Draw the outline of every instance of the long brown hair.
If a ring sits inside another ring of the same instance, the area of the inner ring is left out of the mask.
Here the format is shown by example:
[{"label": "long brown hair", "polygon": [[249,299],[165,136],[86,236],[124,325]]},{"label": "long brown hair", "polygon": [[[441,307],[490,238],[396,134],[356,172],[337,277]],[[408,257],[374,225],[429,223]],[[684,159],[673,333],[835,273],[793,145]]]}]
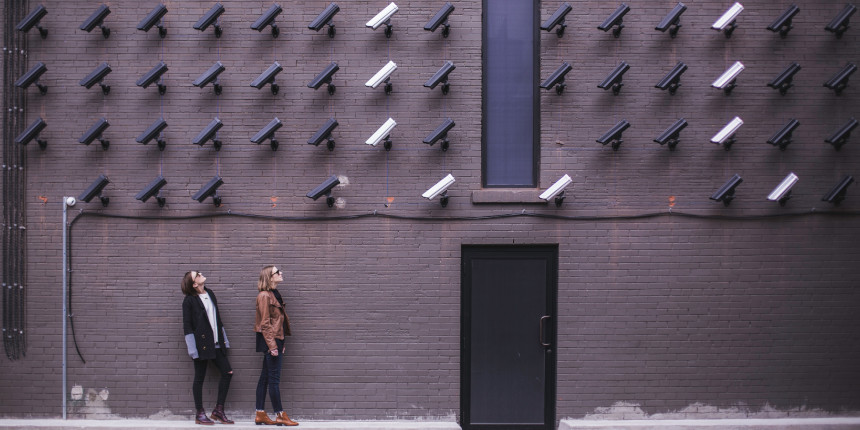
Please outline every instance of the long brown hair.
[{"label": "long brown hair", "polygon": [[197,291],[194,287],[194,280],[191,276],[192,271],[188,271],[184,276],[181,285],[181,291],[187,296],[195,295],[199,293]]},{"label": "long brown hair", "polygon": [[273,275],[272,273],[275,266],[269,265],[261,269],[260,276],[258,282],[258,291],[269,291],[275,288],[274,284],[272,281]]}]

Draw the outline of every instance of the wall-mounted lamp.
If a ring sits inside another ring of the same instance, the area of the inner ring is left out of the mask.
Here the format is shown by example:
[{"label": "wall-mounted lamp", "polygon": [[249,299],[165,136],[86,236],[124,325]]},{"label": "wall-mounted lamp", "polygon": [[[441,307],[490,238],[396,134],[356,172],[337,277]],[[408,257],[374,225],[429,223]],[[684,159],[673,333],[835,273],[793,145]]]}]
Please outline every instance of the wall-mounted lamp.
[{"label": "wall-mounted lamp", "polygon": [[744,8],[741,4],[736,2],[716,21],[712,25],[712,29],[719,31],[724,32],[726,38],[730,38],[733,32],[737,27],[736,20],[737,16],[742,12]]},{"label": "wall-mounted lamp", "polygon": [[736,174],[730,179],[715,192],[709,199],[719,202],[723,202],[724,206],[728,206],[734,198],[735,190],[738,185],[744,181],[738,174]]},{"label": "wall-mounted lamp", "polygon": [[327,147],[329,151],[333,151],[335,147],[335,142],[331,135],[333,131],[338,125],[337,119],[331,118],[318,130],[317,130],[307,142],[309,145],[319,146],[323,140],[327,140]]},{"label": "wall-mounted lamp", "polygon": [[448,76],[456,67],[451,61],[447,61],[429,80],[425,82],[424,87],[434,89],[438,84],[442,83],[442,94],[448,94],[449,90]]},{"label": "wall-mounted lamp", "polygon": [[680,76],[687,70],[688,66],[682,62],[678,62],[669,73],[660,80],[655,86],[657,88],[661,90],[669,90],[670,95],[674,95],[680,85]]},{"label": "wall-mounted lamp", "polygon": [[365,142],[369,145],[376,146],[381,142],[384,142],[384,147],[386,151],[390,151],[392,146],[392,142],[390,138],[390,134],[394,127],[397,125],[396,121],[390,118]]},{"label": "wall-mounted lamp", "polygon": [[282,7],[276,3],[275,3],[251,25],[251,29],[261,32],[267,26],[271,26],[271,31],[273,38],[277,38],[279,34],[279,30],[275,22],[275,18],[282,12]]},{"label": "wall-mounted lamp", "polygon": [[[146,88],[160,79],[161,77],[168,69],[165,63],[161,61],[149,71],[139,79],[137,80],[136,85],[145,89]],[[164,95],[167,89],[166,85],[162,83],[158,83],[157,86],[159,94]]]},{"label": "wall-mounted lamp", "polygon": [[684,118],[680,118],[656,138],[653,141],[661,145],[667,144],[670,150],[673,151],[680,141],[679,137],[680,133],[688,124]]},{"label": "wall-mounted lamp", "polygon": [[110,86],[103,83],[104,78],[112,71],[111,67],[105,62],[104,62],[79,82],[80,85],[88,89],[89,89],[96,84],[99,84],[104,95],[108,95],[110,92]]},{"label": "wall-mounted lamp", "polygon": [[768,195],[767,199],[771,201],[779,201],[780,206],[784,206],[787,201],[791,198],[791,188],[797,183],[799,179],[797,175],[793,173],[789,173],[779,185]]},{"label": "wall-mounted lamp", "polygon": [[850,175],[846,175],[830,192],[823,196],[821,200],[836,205],[838,205],[844,200],[847,188],[850,184],[854,182],[854,178]]},{"label": "wall-mounted lamp", "polygon": [[40,84],[38,81],[42,74],[46,72],[47,68],[45,64],[41,62],[37,62],[31,69],[17,80],[14,85],[23,89],[27,88],[34,83],[42,95],[46,95],[48,88],[46,85]]},{"label": "wall-mounted lamp", "polygon": [[780,94],[785,95],[789,88],[793,87],[792,81],[795,74],[802,69],[798,63],[792,63],[773,80],[767,84],[770,87],[779,90]]},{"label": "wall-mounted lamp", "polygon": [[252,143],[261,144],[266,140],[270,140],[270,146],[273,151],[277,150],[279,144],[274,135],[277,130],[282,127],[282,122],[276,117],[271,121],[250,139]]},{"label": "wall-mounted lamp", "polygon": [[160,175],[159,175],[134,197],[141,202],[146,202],[150,197],[155,197],[159,207],[164,207],[166,201],[165,197],[158,196],[160,189],[168,182]]},{"label": "wall-mounted lamp", "polygon": [[735,135],[737,131],[743,123],[743,120],[739,117],[735,117],[716,134],[710,139],[711,142],[722,146],[727,151],[729,151],[731,147],[735,142]]},{"label": "wall-mounted lamp", "polygon": [[105,26],[103,22],[104,20],[111,12],[108,6],[102,4],[88,19],[84,21],[80,27],[80,29],[89,33],[97,26],[101,29],[104,38],[107,39],[110,34],[110,29]]},{"label": "wall-mounted lamp", "polygon": [[431,201],[435,196],[440,196],[440,203],[443,208],[447,206],[449,198],[447,194],[447,189],[456,181],[452,174],[449,174],[421,195]]},{"label": "wall-mounted lamp", "polygon": [[168,11],[164,4],[159,4],[138,24],[137,29],[142,31],[147,32],[154,26],[157,26],[160,38],[166,38],[167,30],[160,21]]},{"label": "wall-mounted lamp", "polygon": [[618,26],[612,31],[615,38],[619,37],[621,32],[624,27],[623,20],[624,15],[630,11],[630,7],[623,3],[597,28],[605,32],[613,27]]},{"label": "wall-mounted lamp", "polygon": [[37,28],[42,38],[45,39],[48,34],[48,30],[40,26],[40,20],[47,14],[47,10],[44,6],[40,4],[23,19],[16,27],[18,31],[27,32],[33,27]]},{"label": "wall-mounted lamp", "polygon": [[336,90],[336,86],[332,84],[332,77],[339,69],[337,62],[333,62],[328,66],[313,79],[307,86],[316,90],[322,85],[326,84],[330,95],[334,94]]},{"label": "wall-mounted lamp", "polygon": [[825,30],[834,33],[837,38],[841,38],[843,33],[848,29],[850,17],[856,12],[857,8],[852,4],[847,4],[845,8],[825,27]]},{"label": "wall-mounted lamp", "polygon": [[623,75],[631,67],[626,62],[622,61],[598,86],[600,88],[605,90],[612,89],[614,95],[618,95],[624,84],[622,83]]},{"label": "wall-mounted lamp", "polygon": [[679,2],[661,22],[654,28],[659,31],[664,32],[668,29],[670,33],[670,38],[675,38],[681,26],[680,21],[680,17],[687,8],[684,4]]},{"label": "wall-mounted lamp", "polygon": [[224,65],[220,61],[216,61],[212,66],[193,82],[190,84],[200,88],[205,87],[208,83],[212,82],[212,87],[215,88],[215,95],[221,95],[222,86],[217,83],[218,76],[224,71]]},{"label": "wall-mounted lamp", "polygon": [[308,28],[317,32],[324,26],[328,25],[328,34],[330,38],[334,38],[336,31],[333,21],[333,17],[340,9],[336,3],[331,3],[327,8],[315,18],[308,26]]},{"label": "wall-mounted lamp", "polygon": [[166,141],[160,138],[160,134],[168,125],[163,117],[157,120],[145,130],[136,138],[136,142],[147,145],[151,140],[156,139],[159,151],[163,151],[166,146]]},{"label": "wall-mounted lamp", "polygon": [[442,34],[444,38],[448,38],[450,31],[450,26],[448,22],[448,17],[456,8],[449,2],[446,3],[431,19],[424,27],[424,30],[434,32],[441,24],[443,27]]},{"label": "wall-mounted lamp", "polygon": [[270,66],[249,85],[255,88],[260,89],[267,84],[271,83],[271,91],[273,95],[277,95],[280,87],[275,82],[275,76],[284,69],[278,62],[275,62]]},{"label": "wall-mounted lamp", "polygon": [[801,10],[796,5],[792,4],[789,8],[782,13],[776,20],[767,27],[767,30],[774,32],[779,32],[781,38],[786,38],[789,31],[793,28],[792,23],[792,18]]},{"label": "wall-mounted lamp", "polygon": [[851,118],[848,122],[831,135],[825,139],[825,142],[830,143],[838,152],[842,146],[846,143],[853,129],[854,129],[858,126],[858,122],[855,118]]},{"label": "wall-mounted lamp", "polygon": [[572,10],[572,6],[568,2],[564,2],[541,26],[540,29],[548,32],[552,31],[557,25],[556,35],[560,38],[562,37],[567,26],[565,17]]},{"label": "wall-mounted lamp", "polygon": [[572,70],[572,66],[568,62],[563,62],[549,77],[540,84],[540,88],[548,90],[554,86],[558,95],[563,94],[566,84],[564,83],[565,75]]},{"label": "wall-mounted lamp", "polygon": [[391,94],[393,87],[390,81],[390,76],[397,67],[396,63],[389,61],[386,65],[381,68],[378,72],[365,83],[365,86],[376,89],[383,82],[386,84],[384,88],[386,94]]},{"label": "wall-mounted lamp", "polygon": [[88,203],[94,198],[98,196],[104,208],[107,207],[109,203],[109,197],[102,196],[102,191],[110,182],[108,178],[102,173],[78,198],[78,200]]},{"label": "wall-mounted lamp", "polygon": [[723,90],[726,95],[730,95],[731,91],[736,87],[736,81],[739,74],[744,70],[745,66],[739,61],[737,61],[711,84],[712,87]]},{"label": "wall-mounted lamp", "polygon": [[219,16],[225,12],[225,9],[222,4],[217,3],[194,24],[193,28],[200,31],[204,31],[211,25],[213,25],[216,38],[220,38],[222,34],[222,28],[216,22]]},{"label": "wall-mounted lamp", "polygon": [[216,207],[220,207],[223,199],[217,195],[217,189],[224,183],[221,177],[216,175],[191,197],[198,202],[203,203],[205,199],[211,196]]},{"label": "wall-mounted lamp", "polygon": [[564,194],[564,190],[568,185],[572,183],[572,179],[566,174],[557,181],[540,195],[539,198],[548,202],[553,198],[556,207],[561,207],[565,198]]},{"label": "wall-mounted lamp", "polygon": [[845,67],[824,84],[824,86],[835,91],[836,95],[841,95],[841,93],[848,85],[848,79],[858,68],[854,63],[847,63]]},{"label": "wall-mounted lamp", "polygon": [[443,123],[434,130],[431,134],[424,138],[423,143],[433,146],[437,141],[441,139],[442,143],[441,147],[443,151],[447,151],[449,147],[449,142],[447,138],[447,133],[455,126],[455,122],[449,118],[448,118],[443,121]]},{"label": "wall-mounted lamp", "polygon": [[630,127],[630,123],[625,120],[621,120],[608,131],[595,141],[605,146],[610,143],[614,151],[617,151],[623,142],[622,135],[625,130]]},{"label": "wall-mounted lamp", "polygon": [[306,194],[306,197],[310,198],[315,201],[319,198],[324,195],[326,196],[326,202],[329,208],[333,207],[335,200],[331,195],[332,189],[341,183],[336,175],[332,175],[321,184]]},{"label": "wall-mounted lamp", "polygon": [[223,125],[222,121],[216,117],[198,134],[192,142],[194,144],[202,147],[208,140],[212,139],[215,150],[220,151],[222,145],[221,141],[215,138],[217,132]]},{"label": "wall-mounted lamp", "polygon": [[47,145],[47,141],[39,139],[38,137],[40,133],[48,124],[40,117],[28,126],[21,134],[16,137],[15,142],[16,143],[25,145],[35,138],[41,150],[45,150]]},{"label": "wall-mounted lamp", "polygon": [[392,2],[374,17],[366,23],[366,26],[375,30],[384,23],[386,27],[385,32],[387,39],[391,37],[393,30],[390,19],[398,10],[398,8],[396,4]]},{"label": "wall-mounted lamp", "polygon": [[83,134],[78,142],[89,146],[96,138],[101,144],[103,150],[107,150],[110,144],[109,140],[104,139],[103,133],[110,125],[108,121],[103,117],[98,120]]},{"label": "wall-mounted lamp", "polygon": [[788,145],[792,143],[792,132],[800,125],[799,121],[795,119],[792,119],[766,142],[774,146],[778,146],[780,150],[784,151]]}]

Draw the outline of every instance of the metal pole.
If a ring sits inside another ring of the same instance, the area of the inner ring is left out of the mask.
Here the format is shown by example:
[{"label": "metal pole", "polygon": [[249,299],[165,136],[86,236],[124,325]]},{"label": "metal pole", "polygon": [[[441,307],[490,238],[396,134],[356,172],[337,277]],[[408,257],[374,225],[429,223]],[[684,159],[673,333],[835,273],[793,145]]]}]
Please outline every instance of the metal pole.
[{"label": "metal pole", "polygon": [[67,300],[68,278],[67,233],[68,228],[67,221],[67,208],[77,203],[73,197],[63,197],[62,226],[62,303],[62,401],[62,419],[67,420],[67,317]]}]

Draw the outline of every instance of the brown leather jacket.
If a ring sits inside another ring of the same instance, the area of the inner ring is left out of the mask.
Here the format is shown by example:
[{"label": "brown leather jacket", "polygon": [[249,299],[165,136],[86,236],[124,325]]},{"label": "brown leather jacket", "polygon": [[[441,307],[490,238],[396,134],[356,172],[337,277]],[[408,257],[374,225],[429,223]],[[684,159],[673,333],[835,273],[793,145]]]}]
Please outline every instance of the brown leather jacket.
[{"label": "brown leather jacket", "polygon": [[268,291],[260,291],[257,296],[256,303],[255,332],[261,333],[269,349],[277,349],[277,345],[274,339],[284,339],[284,336],[290,336],[291,334],[289,319],[283,308],[278,302],[272,292]]}]

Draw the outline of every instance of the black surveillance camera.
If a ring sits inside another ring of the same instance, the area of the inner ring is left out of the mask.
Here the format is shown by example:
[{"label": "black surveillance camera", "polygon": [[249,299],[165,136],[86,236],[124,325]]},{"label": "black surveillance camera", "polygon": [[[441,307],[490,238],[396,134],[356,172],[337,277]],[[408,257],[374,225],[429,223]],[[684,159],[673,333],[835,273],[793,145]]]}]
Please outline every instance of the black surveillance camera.
[{"label": "black surveillance camera", "polygon": [[160,134],[168,125],[164,118],[160,118],[152,124],[141,134],[136,138],[136,142],[146,145],[153,139],[157,139],[158,148],[163,151],[166,146],[166,142],[162,139],[158,138]]},{"label": "black surveillance camera", "polygon": [[333,20],[334,15],[340,10],[339,6],[335,3],[332,3],[323,10],[308,26],[308,28],[318,32],[324,25],[329,25],[328,34],[331,39],[335,36],[336,32]]},{"label": "black surveillance camera", "polygon": [[630,123],[626,119],[622,119],[605,133],[597,139],[597,143],[606,146],[607,143],[612,143],[612,151],[617,151],[620,146],[624,142],[621,138],[622,133],[630,127]]},{"label": "black surveillance camera", "polygon": [[279,143],[275,138],[274,135],[277,130],[282,127],[282,122],[276,117],[271,121],[250,139],[252,143],[260,144],[266,140],[270,140],[270,146],[273,151],[277,150]]},{"label": "black surveillance camera", "polygon": [[25,89],[34,84],[36,85],[42,95],[46,95],[48,87],[39,83],[38,81],[42,74],[46,72],[47,68],[45,64],[41,62],[36,63],[30,70],[18,79],[14,84],[18,87]]},{"label": "black surveillance camera", "polygon": [[613,34],[615,38],[619,37],[621,32],[624,27],[623,20],[624,15],[630,11],[630,7],[623,3],[597,28],[605,32],[617,25],[617,28],[613,29]]},{"label": "black surveillance camera", "polygon": [[271,82],[271,91],[274,96],[278,94],[279,87],[274,81],[277,74],[283,70],[283,67],[277,62],[275,62],[270,66],[249,85],[255,88],[260,89],[267,84]]},{"label": "black surveillance camera", "polygon": [[217,82],[213,82],[217,79],[219,74],[225,70],[225,68],[219,60],[191,84],[195,86],[201,88],[205,87],[208,83],[212,82],[215,92],[216,95],[220,95],[222,91],[222,87]]},{"label": "black surveillance camera", "polygon": [[166,198],[157,196],[160,190],[167,182],[163,176],[159,175],[134,197],[141,202],[145,202],[152,197],[156,197],[159,207],[163,207],[166,202]]},{"label": "black surveillance camera", "polygon": [[277,38],[279,34],[279,30],[275,22],[275,18],[282,12],[282,7],[277,4],[273,4],[270,8],[255,21],[251,26],[252,29],[261,32],[267,26],[271,26],[271,30],[273,38]]},{"label": "black surveillance camera", "polygon": [[850,184],[854,182],[854,178],[850,175],[846,175],[833,189],[824,196],[820,200],[837,205],[843,200],[844,200],[847,188]]},{"label": "black surveillance camera", "polygon": [[328,198],[326,200],[328,207],[333,207],[334,203],[334,199],[331,195],[331,192],[334,187],[341,183],[336,175],[332,175],[321,184],[309,192],[305,195],[315,201],[322,196],[324,195]]},{"label": "black surveillance camera", "polygon": [[447,94],[449,91],[448,75],[457,67],[450,61],[447,61],[423,86],[428,88],[433,89],[440,83],[442,83],[442,90],[443,94]]},{"label": "black surveillance camera", "polygon": [[103,83],[104,78],[112,71],[111,67],[105,62],[104,62],[79,82],[80,85],[88,89],[97,84],[101,86],[103,94],[106,95],[110,93],[110,86]]},{"label": "black surveillance camera", "polygon": [[688,66],[682,62],[678,62],[668,74],[654,86],[662,91],[668,89],[670,94],[674,95],[680,85],[680,76],[687,70]]},{"label": "black surveillance camera", "polygon": [[792,119],[767,141],[768,144],[779,147],[779,149],[784,151],[791,142],[792,144],[792,132],[800,125],[799,121],[795,119]]},{"label": "black surveillance camera", "polygon": [[45,39],[48,34],[48,30],[40,26],[40,20],[47,14],[47,10],[44,6],[40,4],[23,19],[16,27],[18,31],[27,32],[33,27],[37,28],[42,38]]},{"label": "black surveillance camera", "polygon": [[209,26],[214,24],[216,38],[220,38],[222,34],[222,30],[220,26],[215,23],[219,16],[224,13],[225,9],[220,3],[217,3],[194,24],[193,28],[200,31],[205,31]]},{"label": "black surveillance camera", "polygon": [[598,86],[600,88],[605,90],[612,89],[614,95],[618,95],[624,84],[622,83],[623,75],[631,67],[626,62],[622,61]]},{"label": "black surveillance camera", "polygon": [[653,141],[661,145],[667,144],[671,152],[674,151],[680,141],[679,137],[682,130],[687,127],[688,123],[684,118],[680,118],[656,138]]},{"label": "black surveillance camera", "polygon": [[335,142],[331,136],[332,132],[338,125],[337,119],[331,118],[306,142],[311,145],[319,146],[323,140],[327,140],[327,146],[329,151],[333,151],[335,146]]},{"label": "black surveillance camera", "polygon": [[825,142],[832,144],[838,152],[844,144],[847,143],[847,139],[849,138],[852,131],[854,129],[858,126],[858,122],[855,118],[851,118],[846,124],[841,127],[834,133],[832,135],[825,139]]},{"label": "black surveillance camera", "polygon": [[214,177],[192,196],[192,199],[202,203],[207,198],[211,196],[213,197],[213,202],[216,207],[220,207],[222,202],[221,197],[217,196],[217,190],[223,183],[222,177],[216,176]]},{"label": "black surveillance camera", "polygon": [[47,145],[47,141],[38,139],[40,133],[48,124],[40,117],[32,123],[19,135],[15,138],[15,143],[26,145],[32,140],[36,139],[40,149],[45,150]]},{"label": "black surveillance camera", "polygon": [[94,140],[98,139],[100,141],[103,150],[107,150],[110,144],[109,140],[103,139],[103,133],[110,125],[108,121],[103,116],[83,134],[78,142],[89,146]]},{"label": "black surveillance camera", "polygon": [[[148,72],[137,81],[136,85],[144,88],[148,88],[151,84],[156,82],[168,69],[165,63],[161,61]],[[167,89],[166,85],[159,83],[157,85],[159,94],[164,95]]]},{"label": "black surveillance camera", "polygon": [[110,182],[108,178],[102,173],[78,198],[78,200],[88,203],[95,197],[98,196],[101,202],[104,207],[108,206],[109,198],[101,195],[103,190]]},{"label": "black surveillance camera", "polygon": [[687,8],[684,4],[679,2],[670,12],[654,29],[664,33],[668,28],[671,38],[675,38],[681,26],[680,21],[680,16],[685,12]]},{"label": "black surveillance camera", "polygon": [[795,5],[793,4],[785,11],[772,23],[766,29],[775,32],[779,32],[781,38],[786,38],[789,31],[793,28],[792,23],[793,17],[801,10]]},{"label": "black surveillance camera", "polygon": [[109,7],[103,4],[80,26],[80,29],[89,33],[97,26],[100,27],[104,38],[108,38],[110,34],[110,29],[105,26],[103,22],[106,17],[111,13]]},{"label": "black surveillance camera", "polygon": [[456,8],[449,2],[446,3],[431,19],[424,27],[425,31],[435,32],[440,25],[443,25],[443,29],[442,33],[443,37],[448,38],[450,31],[450,26],[448,23],[448,17]]},{"label": "black surveillance camera", "polygon": [[797,63],[792,63],[773,80],[767,84],[768,86],[779,90],[781,95],[785,95],[789,88],[793,87],[792,80],[793,82],[793,77],[797,72],[801,70],[801,66]]},{"label": "black surveillance camera", "polygon": [[323,84],[327,84],[329,94],[332,95],[335,93],[336,87],[332,83],[332,77],[339,69],[337,62],[333,62],[328,66],[313,79],[307,86],[308,88],[312,88],[316,90]]},{"label": "black surveillance camera", "polygon": [[455,126],[455,122],[449,118],[444,120],[442,124],[435,129],[431,134],[424,138],[423,143],[433,146],[437,141],[441,139],[442,143],[441,147],[443,151],[447,151],[449,147],[449,142],[447,138],[447,133]]},{"label": "black surveillance camera", "polygon": [[825,27],[825,30],[834,33],[837,38],[841,38],[843,33],[848,30],[850,17],[856,12],[857,8],[852,4],[847,4],[845,8]]},{"label": "black surveillance camera", "polygon": [[858,67],[852,63],[848,63],[843,69],[831,78],[831,79],[824,83],[824,86],[831,89],[835,91],[836,95],[841,95],[841,93],[848,85],[848,80],[851,75],[856,71]]},{"label": "black surveillance camera", "polygon": [[738,174],[736,174],[715,192],[709,199],[719,202],[723,202],[724,206],[728,206],[734,198],[735,190],[738,185],[744,181]]},{"label": "black surveillance camera", "polygon": [[164,16],[168,11],[164,4],[159,4],[150,12],[146,15],[142,21],[138,24],[137,29],[142,31],[147,32],[154,26],[157,26],[161,38],[165,37],[167,33],[166,27],[159,23]]},{"label": "black surveillance camera", "polygon": [[557,95],[562,94],[566,86],[564,83],[565,75],[572,70],[572,66],[568,62],[563,62],[549,77],[540,84],[540,88],[548,90],[555,86]]},{"label": "black surveillance camera", "polygon": [[198,134],[192,142],[193,144],[203,146],[208,140],[212,139],[216,151],[220,150],[222,142],[219,140],[215,139],[215,136],[218,131],[223,125],[222,121],[216,117]]}]

